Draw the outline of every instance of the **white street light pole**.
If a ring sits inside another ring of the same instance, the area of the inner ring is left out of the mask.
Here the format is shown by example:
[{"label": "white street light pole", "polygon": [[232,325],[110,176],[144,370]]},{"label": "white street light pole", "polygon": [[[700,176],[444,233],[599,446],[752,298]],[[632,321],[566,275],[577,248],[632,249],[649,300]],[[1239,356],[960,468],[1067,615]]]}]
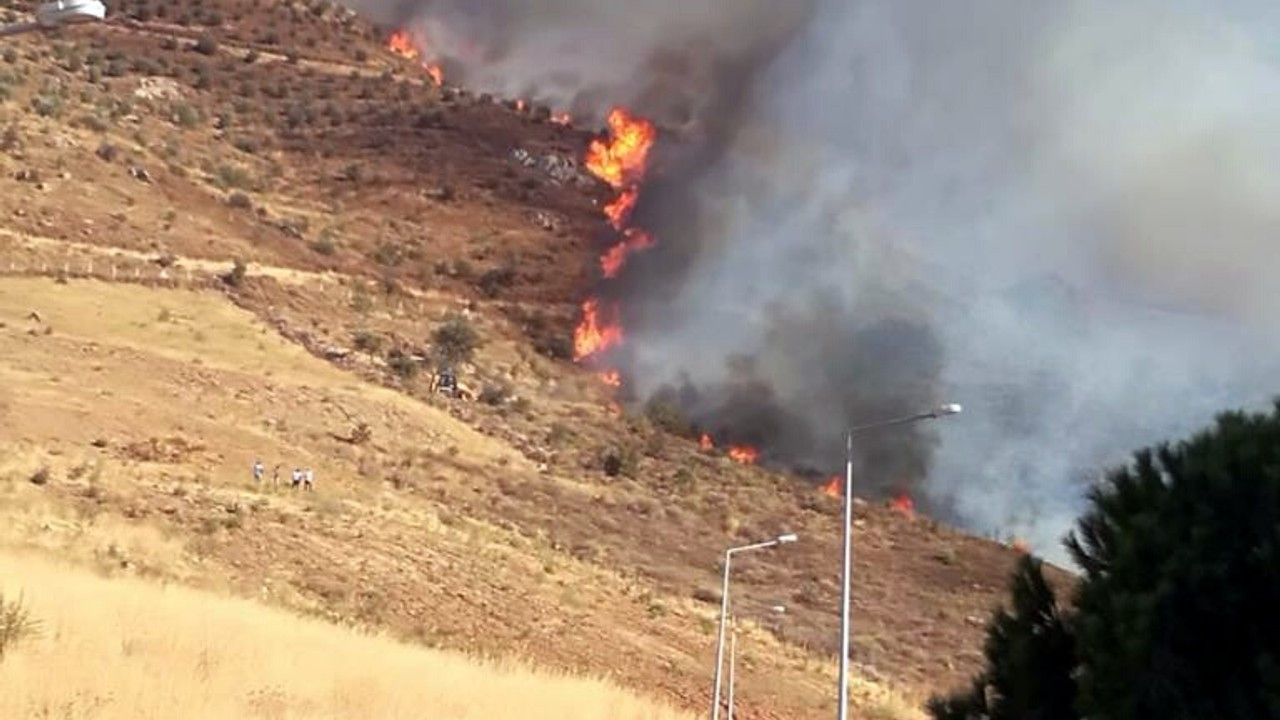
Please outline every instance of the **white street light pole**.
[{"label": "white street light pole", "polygon": [[853,435],[863,432],[958,414],[963,410],[961,405],[952,403],[943,405],[931,411],[910,416],[852,427],[847,431],[846,456],[846,473],[843,497],[842,560],[841,631],[838,682],[838,720],[847,720],[849,706],[850,623],[852,540],[853,478]]},{"label": "white street light pole", "polygon": [[736,648],[738,632],[736,622],[736,614],[731,621],[730,642],[729,673],[727,695],[727,720],[733,720],[734,714],[735,682],[736,670]]},{"label": "white street light pole", "polygon": [[793,533],[787,533],[770,540],[727,549],[725,552],[722,585],[722,600],[720,614],[713,687],[713,693],[711,715],[712,720],[720,720],[720,710],[722,669],[724,660],[724,644],[729,605],[729,582],[732,559],[734,554],[748,551],[775,547],[779,545],[796,542],[799,538]]},{"label": "white street light pole", "polygon": [[35,21],[0,26],[0,36],[9,36],[32,32],[51,30],[66,25],[105,21],[106,8],[102,0],[52,0],[37,7]]},{"label": "white street light pole", "polygon": [[[727,709],[726,720],[733,720],[735,706],[736,644],[738,633],[736,622],[738,616],[734,615],[731,620],[729,670],[727,694]],[[786,613],[786,606],[776,605],[770,608],[771,612],[778,614]]]}]

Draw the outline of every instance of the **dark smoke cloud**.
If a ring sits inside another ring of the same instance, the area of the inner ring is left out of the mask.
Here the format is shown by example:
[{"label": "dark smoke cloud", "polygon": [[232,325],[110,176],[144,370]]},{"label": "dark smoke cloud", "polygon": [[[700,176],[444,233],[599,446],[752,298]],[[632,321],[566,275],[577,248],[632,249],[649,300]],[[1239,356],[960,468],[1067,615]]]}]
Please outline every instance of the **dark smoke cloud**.
[{"label": "dark smoke cloud", "polygon": [[614,105],[642,106],[651,118],[672,128],[724,116],[721,105],[742,81],[738,78],[767,60],[801,25],[810,12],[814,0],[649,0],[641,3],[618,0],[355,0],[349,4],[382,22],[405,27],[443,61],[451,79],[477,92],[523,98],[572,112],[576,118],[587,122],[601,118]]},{"label": "dark smoke cloud", "polygon": [[412,5],[418,20],[467,12],[455,37],[492,36],[500,54],[474,62],[466,73],[486,90],[527,96],[530,87],[559,103],[628,103],[671,124],[696,114],[698,132],[664,148],[658,177],[646,185],[637,219],[661,238],[658,246],[632,258],[621,281],[603,288],[623,299],[630,336],[620,356],[639,397],[674,386],[698,422],[743,441],[760,441],[773,461],[831,472],[841,466],[841,426],[954,400],[966,404],[965,415],[913,431],[868,438],[859,460],[868,490],[888,492],[905,485],[927,494],[936,510],[975,529],[1016,532],[1050,555],[1080,507],[1083,485],[1135,447],[1191,431],[1225,408],[1263,403],[1279,388],[1280,346],[1274,278],[1280,275],[1280,109],[1280,6],[1269,0],[1065,0],[1061,2],[877,0],[749,1],[496,0]]},{"label": "dark smoke cloud", "polygon": [[[1052,4],[989,0],[960,4],[870,0],[854,3],[823,0],[806,32],[764,75],[723,159],[644,208],[664,243],[637,262],[628,287],[636,377],[643,385],[685,365],[709,384],[724,376],[717,359],[729,354],[774,355],[767,371],[780,406],[820,435],[813,447],[837,465],[840,423],[913,411],[945,395],[966,404],[966,415],[937,425],[936,456],[927,436],[903,437],[899,449],[871,446],[862,475],[888,483],[917,464],[892,460],[895,453],[929,462],[924,487],[937,510],[976,529],[1019,533],[1050,555],[1079,508],[1084,484],[1138,446],[1189,432],[1223,408],[1262,403],[1276,390],[1280,336],[1271,320],[1280,302],[1271,280],[1280,270],[1280,216],[1272,199],[1280,189],[1280,143],[1271,129],[1280,119],[1280,62],[1266,41],[1280,30],[1280,11],[1269,4],[1132,1],[1123,5],[1085,0]],[[885,318],[905,318],[921,341],[905,345],[858,333]],[[860,351],[869,367],[840,376]]]}]

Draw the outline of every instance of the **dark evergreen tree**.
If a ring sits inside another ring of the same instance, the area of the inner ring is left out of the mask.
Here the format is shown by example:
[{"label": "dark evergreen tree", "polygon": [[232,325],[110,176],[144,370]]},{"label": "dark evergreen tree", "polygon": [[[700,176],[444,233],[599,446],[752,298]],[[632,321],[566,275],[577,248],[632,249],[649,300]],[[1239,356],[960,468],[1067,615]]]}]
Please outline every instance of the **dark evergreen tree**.
[{"label": "dark evergreen tree", "polygon": [[989,626],[985,646],[986,668],[969,690],[946,698],[934,698],[928,706],[935,720],[1076,720],[1073,710],[1076,690],[1073,674],[1076,663],[1073,638],[1053,590],[1044,576],[1041,561],[1027,555],[1020,562],[1012,578],[1010,608],[998,610]]},{"label": "dark evergreen tree", "polygon": [[1137,452],[1133,463],[1114,471],[1090,495],[1090,508],[1066,543],[1082,572],[1070,617],[1062,616],[1036,562],[1023,561],[1014,577],[1010,611],[998,614],[989,627],[985,668],[969,691],[929,703],[934,720],[1072,719],[1107,720],[1280,720],[1280,566],[1280,403],[1269,413],[1229,413],[1221,415],[1213,428],[1186,441]]},{"label": "dark evergreen tree", "polygon": [[1075,631],[1081,650],[1079,710],[1092,720],[1249,720],[1280,717],[1280,556],[1280,407],[1268,414],[1225,413],[1213,428],[1184,442],[1139,452],[1133,465],[1117,470],[1091,495],[1091,508],[1066,544],[1085,575],[1077,594]]}]

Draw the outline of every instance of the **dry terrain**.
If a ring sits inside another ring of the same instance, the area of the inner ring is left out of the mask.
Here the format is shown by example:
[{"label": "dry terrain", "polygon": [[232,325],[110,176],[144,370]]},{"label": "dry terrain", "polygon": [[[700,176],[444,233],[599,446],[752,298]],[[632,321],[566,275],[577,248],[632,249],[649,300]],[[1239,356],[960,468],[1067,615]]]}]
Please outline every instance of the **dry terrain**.
[{"label": "dry terrain", "polygon": [[[567,360],[575,306],[591,284],[605,189],[579,173],[554,175],[513,160],[513,149],[572,162],[592,136],[498,102],[425,81],[422,70],[382,49],[383,33],[327,3],[152,1],[123,3],[109,25],[11,41],[0,65],[0,546],[62,556],[110,575],[141,576],[223,592],[427,646],[523,661],[610,681],[688,710],[704,709],[710,681],[721,551],[727,546],[789,530],[802,542],[745,559],[735,568],[735,599],[744,618],[740,718],[825,718],[833,705],[839,503],[801,479],[742,464],[657,428],[641,410],[615,408],[608,386]],[[1014,551],[878,504],[858,506],[854,651],[859,711],[867,718],[911,717],[924,695],[961,681],[978,666],[983,622],[1000,596]],[[481,344],[459,372],[473,399],[452,400],[431,392],[427,365],[439,327],[473,327]],[[254,485],[248,469],[256,458],[282,467],[283,485]],[[315,468],[315,493],[286,488],[293,466]],[[779,602],[789,609],[780,619],[764,611]]]},{"label": "dry terrain", "polygon": [[134,579],[111,580],[44,560],[0,553],[0,590],[20,584],[32,600],[28,610],[43,619],[36,635],[23,640],[0,671],[6,692],[0,695],[0,716],[8,718],[94,718],[100,720],[176,717],[198,720],[232,718],[438,718],[445,720],[503,717],[556,720],[683,720],[693,716],[637,699],[606,682],[582,680],[505,663],[479,663],[456,654],[417,647],[294,616],[253,603],[179,587],[165,587]]}]

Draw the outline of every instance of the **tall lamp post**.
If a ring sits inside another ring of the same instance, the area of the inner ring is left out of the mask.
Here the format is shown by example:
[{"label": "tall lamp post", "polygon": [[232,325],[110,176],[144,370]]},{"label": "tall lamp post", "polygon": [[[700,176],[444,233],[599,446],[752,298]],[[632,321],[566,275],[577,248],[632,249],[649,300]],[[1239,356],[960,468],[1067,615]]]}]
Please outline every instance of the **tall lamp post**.
[{"label": "tall lamp post", "polygon": [[102,0],[54,0],[37,6],[34,21],[0,26],[0,37],[50,30],[67,25],[105,21],[106,8]]},{"label": "tall lamp post", "polygon": [[720,716],[721,685],[724,656],[725,632],[729,606],[729,582],[732,559],[735,554],[755,550],[770,548],[785,544],[796,542],[799,537],[793,533],[787,533],[770,540],[727,549],[725,552],[722,585],[722,601],[720,613],[714,677],[711,716],[712,720],[719,720]]},{"label": "tall lamp post", "polygon": [[[737,616],[735,613],[731,618],[729,663],[727,697],[727,715],[726,720],[733,720],[734,716],[735,702],[736,650],[738,632],[737,625]],[[775,605],[770,608],[770,612],[781,615],[786,612],[786,607],[782,605]]]},{"label": "tall lamp post", "polygon": [[852,539],[853,477],[853,439],[856,434],[958,414],[963,410],[961,405],[952,403],[942,405],[928,412],[852,427],[847,431],[846,456],[846,472],[843,496],[843,540],[841,582],[842,586],[841,605],[841,635],[838,680],[838,720],[847,720],[849,707],[850,620]]}]

